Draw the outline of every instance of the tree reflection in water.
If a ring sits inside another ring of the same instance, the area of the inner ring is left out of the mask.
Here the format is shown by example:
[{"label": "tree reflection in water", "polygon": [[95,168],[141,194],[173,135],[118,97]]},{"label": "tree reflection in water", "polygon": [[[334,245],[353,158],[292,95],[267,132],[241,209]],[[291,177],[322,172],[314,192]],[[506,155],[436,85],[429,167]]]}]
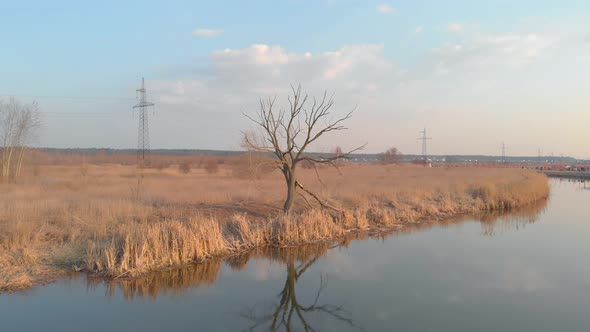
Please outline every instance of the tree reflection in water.
[{"label": "tree reflection in water", "polygon": [[279,302],[262,314],[258,313],[256,306],[249,308],[242,313],[243,317],[251,321],[252,325],[248,329],[249,331],[262,330],[277,331],[281,330],[292,331],[298,328],[308,331],[316,331],[311,324],[308,316],[313,313],[323,314],[332,319],[343,323],[351,327],[357,327],[351,317],[351,313],[345,310],[341,305],[325,304],[320,304],[320,296],[326,285],[325,278],[320,276],[320,284],[314,300],[309,305],[300,304],[296,291],[296,285],[302,275],[321,257],[331,248],[324,244],[323,245],[309,246],[285,249],[275,249],[273,254],[285,263],[287,272],[285,283],[282,290],[279,294]]}]

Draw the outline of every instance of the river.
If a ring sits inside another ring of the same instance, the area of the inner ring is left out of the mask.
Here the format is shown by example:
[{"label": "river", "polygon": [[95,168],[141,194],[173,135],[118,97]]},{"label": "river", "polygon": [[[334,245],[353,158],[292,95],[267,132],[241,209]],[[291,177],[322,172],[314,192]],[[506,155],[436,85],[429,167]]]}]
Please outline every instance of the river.
[{"label": "river", "polygon": [[155,273],[139,279],[106,282],[79,275],[25,292],[0,294],[0,331],[270,331],[432,331],[590,331],[590,191],[578,182],[551,180],[552,193],[549,201],[506,215],[491,215],[411,228],[406,231],[375,237],[359,234],[356,239],[346,239],[337,245],[323,244],[283,250],[262,250],[224,262],[216,261],[172,271]]}]

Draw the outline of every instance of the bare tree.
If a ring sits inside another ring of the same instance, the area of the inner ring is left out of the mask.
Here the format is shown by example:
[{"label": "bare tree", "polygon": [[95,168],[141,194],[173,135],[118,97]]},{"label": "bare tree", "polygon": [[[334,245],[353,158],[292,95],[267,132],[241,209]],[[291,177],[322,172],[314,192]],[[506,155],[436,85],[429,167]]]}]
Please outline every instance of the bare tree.
[{"label": "bare tree", "polygon": [[38,105],[35,101],[30,104],[23,104],[15,99],[10,99],[8,103],[0,100],[0,147],[2,155],[1,160],[1,169],[0,178],[14,178],[19,176],[21,172],[25,151],[35,137],[36,132],[40,125]]},{"label": "bare tree", "polygon": [[329,96],[326,91],[319,100],[314,97],[310,99],[307,94],[301,92],[301,86],[295,87],[291,86],[292,93],[288,98],[289,110],[279,109],[275,107],[276,98],[261,99],[258,113],[254,115],[244,115],[260,127],[260,135],[253,133],[244,133],[243,146],[249,150],[270,153],[276,157],[276,162],[285,179],[287,189],[287,193],[283,208],[284,213],[288,213],[292,208],[295,196],[298,188],[314,198],[323,207],[329,206],[315,195],[303,187],[301,183],[297,181],[297,167],[300,162],[311,163],[314,167],[318,164],[327,164],[338,167],[334,161],[349,158],[350,154],[365,146],[359,147],[347,152],[325,156],[318,156],[306,153],[307,149],[324,135],[331,132],[345,130],[343,122],[351,117],[354,109],[342,116],[334,119],[330,117],[334,102],[333,95]]},{"label": "bare tree", "polygon": [[403,159],[403,155],[397,148],[393,147],[383,153],[379,154],[378,158],[380,163],[387,164],[393,164],[400,163]]}]

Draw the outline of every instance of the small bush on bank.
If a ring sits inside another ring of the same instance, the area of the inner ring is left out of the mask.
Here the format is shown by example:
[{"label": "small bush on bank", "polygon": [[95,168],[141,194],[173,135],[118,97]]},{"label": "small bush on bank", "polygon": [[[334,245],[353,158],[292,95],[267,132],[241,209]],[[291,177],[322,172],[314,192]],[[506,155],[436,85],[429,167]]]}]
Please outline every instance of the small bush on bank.
[{"label": "small bush on bank", "polygon": [[178,169],[181,174],[186,174],[190,173],[192,165],[190,162],[186,161],[179,164]]},{"label": "small bush on bank", "polygon": [[259,179],[266,175],[274,170],[275,165],[274,161],[266,157],[257,154],[247,153],[236,158],[231,165],[232,176],[241,179],[253,179],[251,180]]},{"label": "small bush on bank", "polygon": [[218,163],[214,160],[209,160],[205,162],[204,167],[205,171],[209,174],[214,174],[218,172],[219,171],[219,167]]}]

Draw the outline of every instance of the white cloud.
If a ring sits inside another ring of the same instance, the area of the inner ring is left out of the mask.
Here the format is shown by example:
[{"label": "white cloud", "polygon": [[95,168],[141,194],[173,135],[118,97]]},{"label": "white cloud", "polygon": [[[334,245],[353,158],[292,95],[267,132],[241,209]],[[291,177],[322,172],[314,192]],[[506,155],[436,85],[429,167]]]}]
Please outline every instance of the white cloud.
[{"label": "white cloud", "polygon": [[416,33],[420,33],[423,32],[423,27],[421,26],[417,26],[419,27],[416,27],[415,31]]},{"label": "white cloud", "polygon": [[519,68],[528,65],[541,56],[544,51],[553,45],[557,41],[553,37],[534,34],[514,34],[510,35],[498,35],[482,36],[465,40],[459,43],[447,43],[437,49],[435,53],[439,73],[445,73],[454,68],[461,68],[468,67],[472,69],[477,68],[496,66],[502,66],[512,68]]},{"label": "white cloud", "polygon": [[[443,44],[414,66],[403,69],[397,67],[384,53],[384,44],[363,44],[347,45],[335,50],[322,52],[292,52],[278,45],[255,44],[244,48],[230,48],[212,52],[210,56],[209,75],[187,79],[155,82],[152,87],[160,102],[181,107],[198,107],[204,110],[234,109],[250,102],[255,102],[259,96],[277,94],[281,95],[288,90],[290,84],[302,83],[311,95],[326,89],[339,93],[341,102],[356,104],[361,101],[366,105],[386,105],[393,94],[402,94],[401,99],[406,100],[408,108],[417,109],[425,102],[421,96],[429,95],[447,98],[436,90],[448,85],[449,73],[453,73],[452,81],[458,84],[477,73],[480,82],[494,82],[493,75],[531,64],[542,56],[544,51],[553,45],[554,40],[550,37],[534,34],[516,35],[494,35],[466,38],[459,43]],[[473,89],[479,85],[471,83],[468,88]]]},{"label": "white cloud", "polygon": [[[442,74],[453,73],[452,81],[457,82],[476,73],[481,82],[494,82],[493,77],[501,73],[533,64],[555,43],[555,38],[539,34],[498,35],[464,36],[459,42],[443,44],[430,53],[423,56],[421,61],[407,68],[398,68],[390,58],[384,54],[384,44],[361,44],[347,45],[335,50],[320,52],[292,52],[279,45],[256,44],[243,48],[229,48],[212,52],[206,76],[200,75],[192,79],[161,81],[157,88],[161,100],[169,104],[182,105],[198,105],[205,108],[220,102],[237,106],[247,100],[255,101],[259,95],[280,94],[288,89],[290,84],[302,83],[312,93],[326,89],[343,95],[340,100],[345,99],[356,102],[361,99],[365,103],[385,103],[392,91],[408,92],[420,102],[420,94],[441,95],[429,87],[447,83],[434,78]],[[416,101],[407,104],[416,108]],[[417,27],[416,32],[423,31],[422,27]],[[221,108],[212,106],[211,110]]]},{"label": "white cloud", "polygon": [[213,37],[218,36],[224,33],[224,30],[222,29],[208,29],[201,28],[193,30],[193,35],[203,37]]},{"label": "white cloud", "polygon": [[[247,76],[256,76],[259,80],[254,84],[263,84],[269,80],[276,84],[278,80],[315,81],[345,79],[352,81],[380,71],[392,69],[392,65],[382,54],[383,44],[361,44],[345,46],[337,50],[315,53],[291,53],[279,46],[273,46],[261,44],[256,44],[242,49],[226,49],[222,51],[213,52],[211,58],[218,74],[222,76],[235,77],[236,73],[243,73]],[[253,85],[249,82],[248,87]]]},{"label": "white cloud", "polygon": [[[321,52],[294,51],[279,45],[256,44],[243,48],[230,48],[211,52],[206,70],[187,67],[182,78],[151,82],[150,89],[159,108],[169,113],[160,125],[162,131],[171,136],[165,140],[185,139],[190,134],[194,142],[219,142],[219,146],[238,148],[239,132],[251,126],[240,113],[256,110],[258,97],[277,95],[279,103],[285,103],[290,84],[300,84],[312,96],[321,94],[325,90],[336,93],[337,111],[348,110],[358,105],[358,111],[348,125],[352,129],[343,136],[331,138],[321,143],[330,146],[334,144],[351,147],[361,142],[369,142],[368,152],[381,152],[395,141],[396,146],[406,153],[416,152],[415,140],[411,140],[427,118],[439,128],[437,134],[451,150],[439,145],[442,153],[469,153],[482,152],[482,146],[490,146],[488,153],[498,153],[495,142],[498,131],[504,124],[496,122],[498,110],[518,109],[522,111],[548,109],[554,102],[550,92],[539,95],[538,91],[569,91],[553,82],[561,81],[556,67],[545,67],[552,62],[562,66],[564,60],[557,55],[565,51],[569,54],[580,49],[565,50],[554,36],[540,33],[488,34],[461,34],[458,41],[440,45],[403,68],[398,67],[386,52],[384,44],[355,44]],[[480,140],[468,142],[451,129],[458,125],[472,129],[463,135],[479,134]],[[544,137],[532,135],[531,140],[537,149]],[[182,131],[177,128],[180,116],[174,117],[177,112],[182,112]],[[558,75],[551,82],[543,81],[544,75]],[[202,131],[191,131],[191,124],[198,123]],[[538,123],[549,122],[542,114],[537,117]],[[383,132],[394,132],[391,137],[383,138]],[[179,72],[177,67],[172,75]]]},{"label": "white cloud", "polygon": [[286,63],[293,59],[285,51],[281,46],[271,46],[263,44],[254,44],[247,48],[243,49],[232,49],[228,48],[221,51],[216,51],[212,53],[212,59],[218,64],[230,64],[237,62],[259,65],[278,65]]},{"label": "white cloud", "polygon": [[379,5],[378,4],[377,8],[379,12],[383,14],[387,14],[395,12],[395,8],[390,5],[386,3],[383,3]]},{"label": "white cloud", "polygon": [[[292,52],[278,45],[255,44],[244,48],[226,49],[213,52],[210,56],[210,64],[206,75],[200,75],[190,79],[185,78],[158,81],[150,83],[150,90],[156,103],[169,114],[184,114],[183,123],[192,123],[201,121],[199,115],[206,114],[212,128],[222,123],[222,128],[233,128],[222,131],[212,139],[205,136],[196,138],[237,145],[239,141],[239,132],[251,125],[240,113],[256,110],[258,97],[277,95],[279,103],[284,103],[291,84],[302,84],[303,89],[311,96],[320,96],[325,90],[336,95],[336,113],[350,110],[362,102],[365,112],[371,112],[373,105],[382,99],[400,74],[395,66],[383,53],[384,45],[377,44],[348,45],[335,50],[322,52]],[[359,137],[352,137],[348,131],[343,137],[334,136],[345,149],[359,144]],[[167,132],[180,136],[181,132],[171,127]],[[358,130],[370,132],[369,126],[359,126]],[[225,137],[222,132],[228,132],[234,135]],[[320,150],[324,147],[313,147]]]},{"label": "white cloud", "polygon": [[449,31],[457,33],[462,32],[464,28],[463,24],[455,22],[453,22],[448,25],[448,27]]},{"label": "white cloud", "polygon": [[174,82],[162,81],[154,87],[161,101],[172,104],[203,104],[205,98],[219,99],[219,92],[225,91],[233,96],[232,99],[239,100],[243,97],[255,100],[259,94],[277,93],[289,87],[289,84],[302,82],[311,89],[317,88],[342,91],[351,89],[351,94],[367,91],[375,92],[383,86],[382,82],[391,78],[395,73],[394,65],[383,55],[383,44],[365,44],[345,46],[337,50],[315,53],[306,52],[300,53],[289,52],[280,46],[256,44],[240,49],[226,49],[214,52],[210,55],[212,75],[206,80],[202,79],[178,81]]}]

